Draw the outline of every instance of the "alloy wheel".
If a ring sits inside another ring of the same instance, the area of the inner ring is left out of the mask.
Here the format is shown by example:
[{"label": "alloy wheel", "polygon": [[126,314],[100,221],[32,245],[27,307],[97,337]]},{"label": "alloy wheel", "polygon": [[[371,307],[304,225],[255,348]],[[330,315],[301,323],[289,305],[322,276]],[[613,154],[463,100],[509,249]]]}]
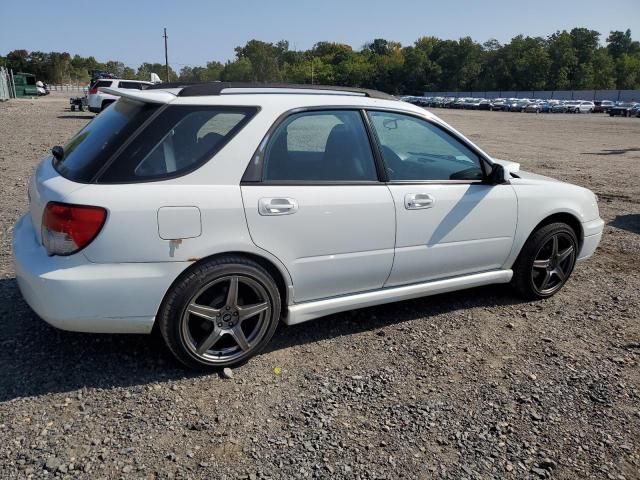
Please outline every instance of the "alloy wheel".
[{"label": "alloy wheel", "polygon": [[269,321],[272,307],[266,290],[262,284],[252,277],[244,275],[227,275],[214,280],[205,285],[192,296],[183,311],[180,328],[184,343],[191,354],[210,364],[225,363],[236,360],[249,354],[269,330]]},{"label": "alloy wheel", "polygon": [[534,287],[539,294],[544,296],[548,296],[560,289],[567,279],[573,268],[575,261],[576,250],[574,242],[570,235],[562,231],[551,236],[541,247],[536,254],[531,273],[532,282]]}]

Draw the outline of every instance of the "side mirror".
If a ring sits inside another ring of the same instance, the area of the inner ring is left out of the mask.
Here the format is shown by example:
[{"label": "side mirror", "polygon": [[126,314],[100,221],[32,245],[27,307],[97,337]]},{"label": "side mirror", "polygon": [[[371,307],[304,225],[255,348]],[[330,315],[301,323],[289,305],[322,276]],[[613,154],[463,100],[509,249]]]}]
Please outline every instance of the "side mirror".
[{"label": "side mirror", "polygon": [[64,150],[62,146],[54,146],[51,150],[51,152],[55,159],[59,161],[63,159],[64,155]]},{"label": "side mirror", "polygon": [[491,170],[487,177],[486,182],[491,185],[495,185],[502,184],[507,182],[507,178],[508,172],[506,172],[503,166],[495,162],[492,166]]}]

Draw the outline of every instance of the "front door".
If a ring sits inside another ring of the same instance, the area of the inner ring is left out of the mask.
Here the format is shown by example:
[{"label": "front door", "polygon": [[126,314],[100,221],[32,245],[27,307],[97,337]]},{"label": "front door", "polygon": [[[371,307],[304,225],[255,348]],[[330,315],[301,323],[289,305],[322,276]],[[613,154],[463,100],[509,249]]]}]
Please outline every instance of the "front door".
[{"label": "front door", "polygon": [[242,183],[242,196],[251,237],[255,244],[279,258],[288,268],[293,281],[295,303],[381,288],[389,275],[393,262],[395,230],[395,208],[389,189],[378,180],[375,164],[361,113],[357,110],[301,111],[288,117],[274,131],[260,158],[260,172],[258,181]]},{"label": "front door", "polygon": [[514,190],[510,185],[490,185],[482,183],[484,172],[481,158],[459,138],[441,126],[423,119],[398,113],[371,111],[369,117],[377,137],[389,179],[388,185],[395,202],[397,225],[394,265],[386,286],[415,283],[437,279],[492,270],[501,268],[510,253],[516,226],[517,202]]}]

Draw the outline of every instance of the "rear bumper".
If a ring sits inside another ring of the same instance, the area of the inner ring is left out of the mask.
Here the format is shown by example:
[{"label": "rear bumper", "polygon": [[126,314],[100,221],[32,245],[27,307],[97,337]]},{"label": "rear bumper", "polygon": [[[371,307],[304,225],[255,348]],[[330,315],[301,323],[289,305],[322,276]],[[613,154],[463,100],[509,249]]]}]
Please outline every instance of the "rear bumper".
[{"label": "rear bumper", "polygon": [[589,222],[582,223],[582,227],[584,235],[581,249],[577,260],[580,261],[584,260],[592,256],[600,242],[603,233],[604,223],[602,219],[599,218]]},{"label": "rear bumper", "polygon": [[167,290],[176,277],[188,266],[187,262],[101,264],[90,263],[81,252],[67,257],[49,256],[37,240],[30,217],[26,215],[21,218],[14,227],[13,238],[13,251],[17,281],[24,299],[41,318],[54,327],[66,330],[97,333],[149,333],[153,326],[158,308]]}]

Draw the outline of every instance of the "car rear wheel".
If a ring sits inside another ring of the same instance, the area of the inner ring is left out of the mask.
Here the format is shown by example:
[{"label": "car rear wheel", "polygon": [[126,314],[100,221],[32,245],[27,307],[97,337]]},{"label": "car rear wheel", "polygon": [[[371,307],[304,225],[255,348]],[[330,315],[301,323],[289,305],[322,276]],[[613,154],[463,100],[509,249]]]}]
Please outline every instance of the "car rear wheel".
[{"label": "car rear wheel", "polygon": [[532,234],[523,247],[513,267],[514,275],[512,281],[512,285],[521,296],[528,299],[538,299],[550,297],[559,291],[567,281],[574,268],[578,251],[578,243],[573,229],[564,223],[553,223],[542,227]]},{"label": "car rear wheel", "polygon": [[166,296],[158,316],[158,326],[166,344],[177,359],[190,368],[201,369],[214,369],[242,364],[263,349],[272,337],[279,321],[281,308],[279,292],[273,278],[262,266],[246,258],[233,256],[217,259],[203,263],[177,281]]}]

